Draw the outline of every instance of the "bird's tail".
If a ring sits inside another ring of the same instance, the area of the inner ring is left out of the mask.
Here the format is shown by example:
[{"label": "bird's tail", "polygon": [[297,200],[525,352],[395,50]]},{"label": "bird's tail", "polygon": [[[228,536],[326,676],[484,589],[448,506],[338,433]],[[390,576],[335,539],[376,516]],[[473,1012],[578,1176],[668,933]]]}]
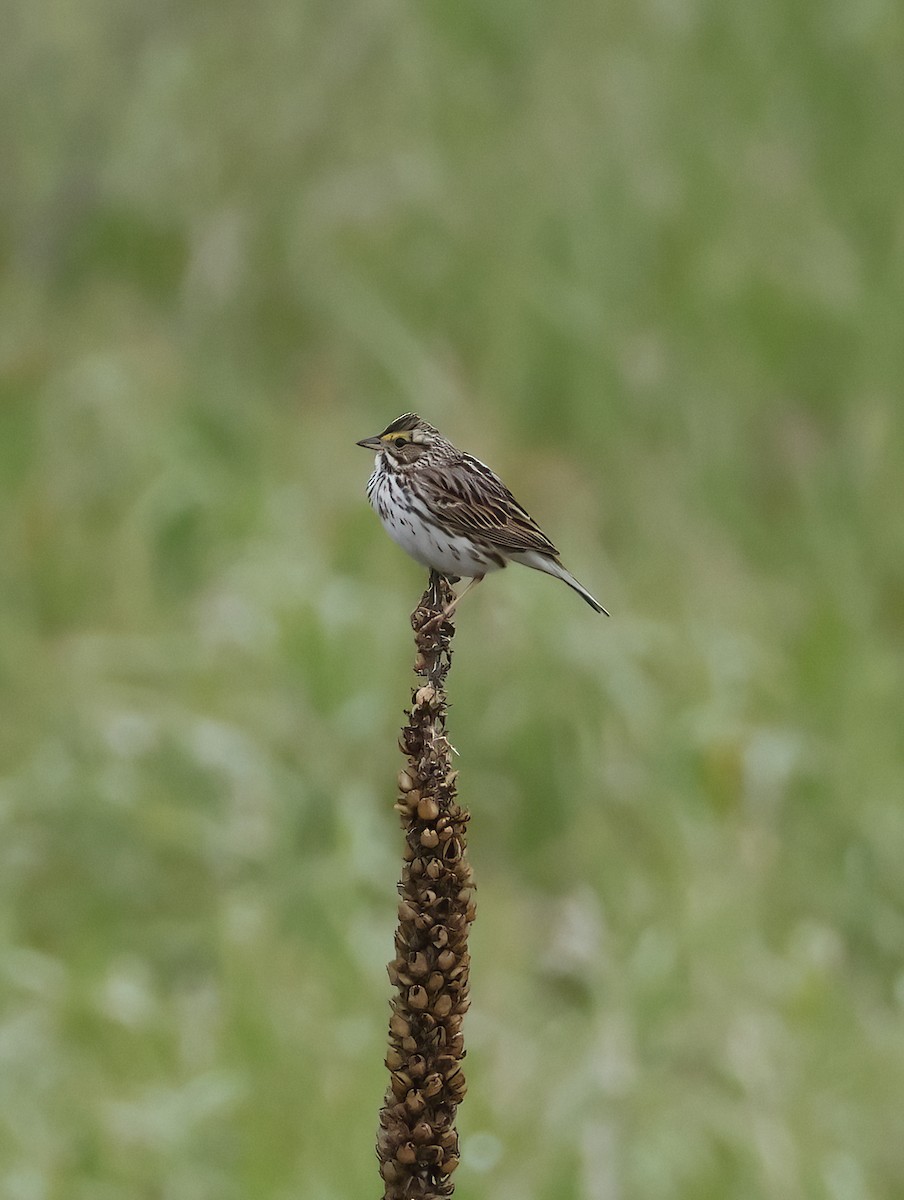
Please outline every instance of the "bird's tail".
[{"label": "bird's tail", "polygon": [[526,565],[551,575],[562,580],[575,591],[597,612],[609,616],[608,612],[558,560],[535,551],[530,551],[522,554],[511,556]]}]

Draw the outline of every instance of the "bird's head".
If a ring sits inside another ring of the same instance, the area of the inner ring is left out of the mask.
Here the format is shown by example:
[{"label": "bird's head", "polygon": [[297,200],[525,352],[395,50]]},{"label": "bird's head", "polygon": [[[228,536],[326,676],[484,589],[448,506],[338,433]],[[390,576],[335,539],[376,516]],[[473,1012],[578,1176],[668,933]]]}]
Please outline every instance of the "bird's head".
[{"label": "bird's head", "polygon": [[406,413],[392,422],[379,434],[358,441],[356,445],[387,455],[396,463],[402,465],[413,463],[426,452],[444,443],[437,430],[413,413]]}]

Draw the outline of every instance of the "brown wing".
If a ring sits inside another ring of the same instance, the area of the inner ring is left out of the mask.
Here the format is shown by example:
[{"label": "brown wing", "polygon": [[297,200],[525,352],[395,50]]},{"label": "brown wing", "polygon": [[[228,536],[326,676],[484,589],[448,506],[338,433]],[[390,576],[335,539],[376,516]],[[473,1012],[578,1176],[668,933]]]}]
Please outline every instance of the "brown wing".
[{"label": "brown wing", "polygon": [[467,454],[461,454],[457,458],[430,468],[430,488],[421,490],[421,497],[440,522],[462,535],[476,537],[507,551],[537,551],[557,558],[558,551],[498,477],[483,463]]}]

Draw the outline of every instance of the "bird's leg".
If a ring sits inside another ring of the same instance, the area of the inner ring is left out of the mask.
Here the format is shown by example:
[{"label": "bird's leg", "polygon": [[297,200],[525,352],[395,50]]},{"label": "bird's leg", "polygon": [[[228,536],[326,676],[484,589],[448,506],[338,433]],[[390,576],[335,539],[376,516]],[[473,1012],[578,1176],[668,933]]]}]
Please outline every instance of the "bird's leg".
[{"label": "bird's leg", "polygon": [[425,629],[437,626],[447,619],[452,613],[467,593],[485,577],[482,575],[478,575],[473,577],[463,590],[444,608],[442,612],[435,617],[425,625]]},{"label": "bird's leg", "polygon": [[431,569],[429,575],[429,585],[431,606],[435,608],[439,605],[441,595],[442,577],[439,572]]}]

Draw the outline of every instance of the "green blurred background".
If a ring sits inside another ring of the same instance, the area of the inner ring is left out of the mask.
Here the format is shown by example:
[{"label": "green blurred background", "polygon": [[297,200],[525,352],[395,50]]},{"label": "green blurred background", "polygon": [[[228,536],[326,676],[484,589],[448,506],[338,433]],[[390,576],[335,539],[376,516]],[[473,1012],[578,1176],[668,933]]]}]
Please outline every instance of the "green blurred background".
[{"label": "green blurred background", "polygon": [[0,1194],[7,1200],[342,1200],[380,1194],[372,1144],[380,1100],[400,833],[391,805],[413,653],[408,618],[424,576],[382,533],[362,494],[372,460],[353,443],[411,408],[498,469],[613,616],[606,622],[553,580],[517,568],[494,577],[461,608],[450,692],[479,890],[459,1194],[465,1200],[877,1200],[904,1196],[904,761],[901,682],[904,657],[904,336],[904,33],[891,0],[546,4],[502,0],[156,4],[10,4],[0,47],[0,486],[2,490],[0,657]]}]

